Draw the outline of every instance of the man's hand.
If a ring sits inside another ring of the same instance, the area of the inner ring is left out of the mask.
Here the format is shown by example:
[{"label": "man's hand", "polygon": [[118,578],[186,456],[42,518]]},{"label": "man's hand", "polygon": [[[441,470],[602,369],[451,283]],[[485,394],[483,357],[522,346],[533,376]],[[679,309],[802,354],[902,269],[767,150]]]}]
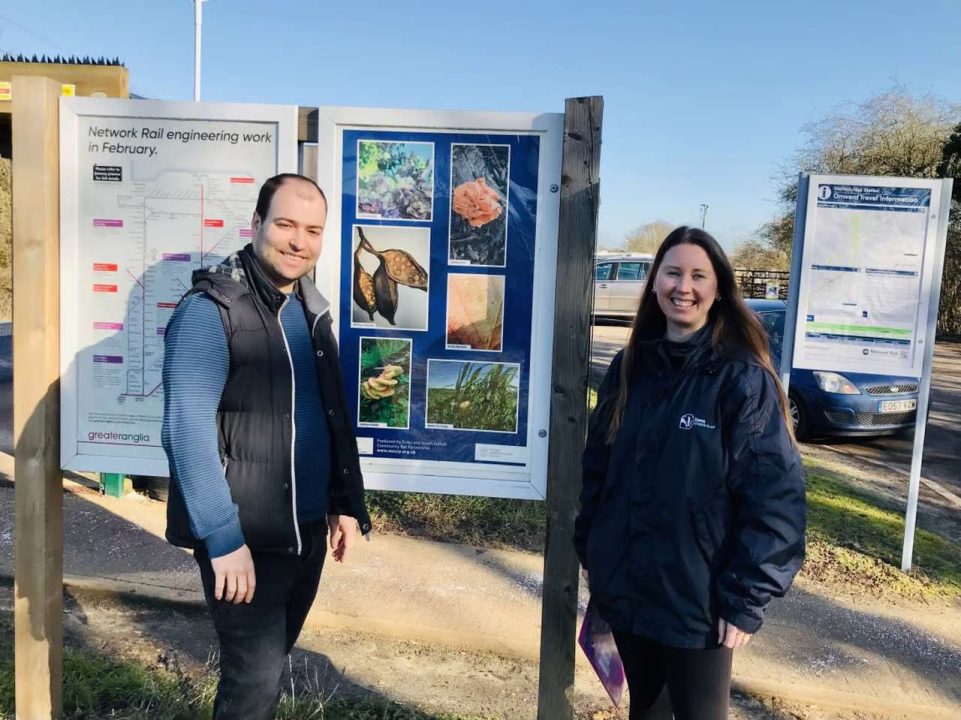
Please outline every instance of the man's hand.
[{"label": "man's hand", "polygon": [[344,562],[349,549],[353,544],[357,528],[357,521],[353,517],[345,515],[328,514],[327,518],[330,538],[329,542],[334,560],[338,562]]},{"label": "man's hand", "polygon": [[226,555],[210,559],[215,574],[214,593],[216,599],[239,604],[243,602],[250,603],[253,598],[256,584],[254,564],[248,547],[244,544],[236,550]]},{"label": "man's hand", "polygon": [[718,640],[719,644],[732,649],[736,649],[746,644],[752,636],[751,633],[744,632],[732,624],[721,618],[718,624]]}]

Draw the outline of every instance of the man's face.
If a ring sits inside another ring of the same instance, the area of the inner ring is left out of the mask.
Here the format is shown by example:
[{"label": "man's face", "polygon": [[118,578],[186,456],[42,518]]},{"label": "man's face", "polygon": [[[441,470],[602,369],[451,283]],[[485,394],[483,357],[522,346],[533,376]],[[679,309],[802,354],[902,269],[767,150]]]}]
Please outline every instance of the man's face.
[{"label": "man's face", "polygon": [[327,213],[326,202],[311,184],[300,180],[291,179],[284,182],[275,192],[266,218],[261,219],[255,212],[252,222],[254,252],[261,261],[275,286],[284,293],[291,292],[297,279],[310,272],[314,267],[320,255]]}]

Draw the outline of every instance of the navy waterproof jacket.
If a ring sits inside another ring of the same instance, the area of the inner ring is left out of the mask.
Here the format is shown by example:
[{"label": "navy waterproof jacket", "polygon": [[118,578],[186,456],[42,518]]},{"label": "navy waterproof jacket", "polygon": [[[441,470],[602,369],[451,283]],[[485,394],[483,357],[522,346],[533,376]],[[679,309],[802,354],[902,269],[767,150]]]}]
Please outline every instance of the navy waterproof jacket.
[{"label": "navy waterproof jacket", "polygon": [[588,570],[591,594],[600,611],[614,629],[647,637],[668,646],[695,649],[716,647],[718,617],[751,634],[760,628],[768,601],[786,593],[804,558],[805,496],[803,469],[780,410],[776,380],[747,354],[724,355],[706,339],[689,355],[681,369],[673,370],[661,339],[642,341],[622,423],[613,445],[605,440],[620,379],[623,351],[616,356],[599,390],[597,407],[591,417],[583,464],[581,508],[575,524],[575,544],[583,567]]}]

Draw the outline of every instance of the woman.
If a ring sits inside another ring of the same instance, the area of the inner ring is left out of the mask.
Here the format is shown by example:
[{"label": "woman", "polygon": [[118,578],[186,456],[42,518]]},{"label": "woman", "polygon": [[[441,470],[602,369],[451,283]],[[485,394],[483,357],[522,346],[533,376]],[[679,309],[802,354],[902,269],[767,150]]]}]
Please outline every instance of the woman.
[{"label": "woman", "polygon": [[784,595],[803,560],[805,513],[803,469],[790,431],[785,398],[770,361],[765,331],[738,294],[731,265],[715,239],[700,229],[680,227],[665,238],[655,257],[627,346],[615,357],[599,391],[597,410],[592,414],[583,462],[581,509],[575,524],[575,543],[594,601],[611,628],[626,671],[631,699],[630,720],[665,718],[708,720],[727,717],[733,650],[747,642],[760,627],[769,600]]}]

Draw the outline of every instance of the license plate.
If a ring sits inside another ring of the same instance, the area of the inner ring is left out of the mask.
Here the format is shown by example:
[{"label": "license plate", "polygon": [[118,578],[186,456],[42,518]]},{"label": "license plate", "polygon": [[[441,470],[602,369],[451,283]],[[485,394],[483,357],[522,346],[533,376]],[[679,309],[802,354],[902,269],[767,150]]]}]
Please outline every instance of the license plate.
[{"label": "license plate", "polygon": [[905,400],[901,400],[883,401],[879,403],[879,412],[884,413],[904,412],[916,409],[917,403],[917,399],[909,399]]}]

